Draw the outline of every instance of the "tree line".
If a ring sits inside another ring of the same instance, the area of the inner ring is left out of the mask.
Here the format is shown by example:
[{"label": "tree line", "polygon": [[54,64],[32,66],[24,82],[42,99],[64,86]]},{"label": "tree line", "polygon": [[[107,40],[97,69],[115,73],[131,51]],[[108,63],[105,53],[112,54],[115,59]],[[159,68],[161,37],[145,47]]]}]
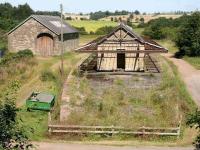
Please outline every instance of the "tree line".
[{"label": "tree line", "polygon": [[186,14],[179,18],[175,19],[160,18],[153,20],[152,20],[147,23],[143,23],[138,26],[140,27],[144,27],[145,29],[143,33],[144,35],[157,40],[164,39],[168,39],[173,40],[176,44],[179,50],[176,54],[177,57],[181,57],[185,55],[190,56],[200,56],[200,12],[194,12],[193,14],[189,15]]},{"label": "tree line", "polygon": [[116,10],[115,12],[105,11],[91,12],[90,15],[90,19],[95,20],[97,20],[105,17],[112,16],[123,15],[134,14],[138,15],[141,13],[137,10],[133,11],[135,12],[125,11],[127,10],[118,11]]},{"label": "tree line", "polygon": [[60,13],[56,11],[34,11],[27,3],[22,5],[14,6],[13,6],[9,3],[1,3],[0,6],[0,29],[7,31],[11,29],[21,22],[22,21],[28,17],[33,14],[42,15],[60,15]]}]

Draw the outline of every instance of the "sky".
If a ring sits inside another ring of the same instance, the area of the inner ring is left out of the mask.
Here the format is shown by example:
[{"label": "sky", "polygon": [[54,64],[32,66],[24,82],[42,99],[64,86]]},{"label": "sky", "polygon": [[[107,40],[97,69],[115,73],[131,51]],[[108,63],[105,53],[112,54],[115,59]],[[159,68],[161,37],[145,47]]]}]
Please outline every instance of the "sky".
[{"label": "sky", "polygon": [[142,12],[152,13],[157,12],[168,12],[180,10],[183,11],[193,11],[198,9],[199,11],[200,7],[200,0],[0,0],[0,2],[8,2],[16,6],[20,4],[28,3],[34,10],[51,11],[59,11],[59,6],[62,2],[64,9],[65,12],[75,13],[79,13],[81,12],[86,13],[93,12],[101,10],[103,11],[106,10],[112,11],[119,10],[124,10],[133,11],[138,10]]}]

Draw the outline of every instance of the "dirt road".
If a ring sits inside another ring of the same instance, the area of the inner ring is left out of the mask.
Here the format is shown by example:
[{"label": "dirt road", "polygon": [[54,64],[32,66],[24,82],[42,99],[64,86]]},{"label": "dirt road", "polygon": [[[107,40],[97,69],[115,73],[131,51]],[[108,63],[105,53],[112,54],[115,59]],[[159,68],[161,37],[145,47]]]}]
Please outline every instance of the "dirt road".
[{"label": "dirt road", "polygon": [[195,69],[194,67],[187,62],[181,59],[178,59],[174,58],[172,54],[168,53],[169,54],[163,54],[163,56],[164,56],[171,61],[176,65],[181,76],[186,85],[187,88],[190,94],[198,106],[200,106],[200,70]]},{"label": "dirt road", "polygon": [[149,147],[141,146],[143,147],[126,146],[112,146],[94,145],[90,145],[76,144],[58,143],[37,143],[38,145],[38,149],[41,150],[192,150],[195,148],[191,147],[152,147],[154,146]]}]

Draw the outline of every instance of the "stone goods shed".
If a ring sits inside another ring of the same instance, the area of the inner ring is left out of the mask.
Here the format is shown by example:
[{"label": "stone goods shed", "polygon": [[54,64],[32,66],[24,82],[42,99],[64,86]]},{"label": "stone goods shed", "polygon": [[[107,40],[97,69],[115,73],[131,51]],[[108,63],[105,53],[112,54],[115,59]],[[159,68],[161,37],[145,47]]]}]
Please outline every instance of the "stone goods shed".
[{"label": "stone goods shed", "polygon": [[[34,15],[32,15],[13,29],[8,33],[8,47],[9,51],[13,52],[17,52],[21,50],[28,49],[32,50],[33,53],[37,55],[46,56],[59,55],[61,51],[61,21],[60,17],[56,16]],[[68,51],[77,48],[79,44],[79,35],[78,31],[65,22],[63,23],[64,41],[64,47],[65,51]]]}]

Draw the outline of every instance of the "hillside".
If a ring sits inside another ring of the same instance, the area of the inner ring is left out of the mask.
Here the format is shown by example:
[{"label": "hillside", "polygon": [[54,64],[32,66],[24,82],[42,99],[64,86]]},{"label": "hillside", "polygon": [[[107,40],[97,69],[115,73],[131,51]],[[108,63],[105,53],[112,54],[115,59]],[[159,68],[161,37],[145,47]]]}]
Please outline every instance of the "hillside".
[{"label": "hillside", "polygon": [[141,18],[143,18],[145,23],[149,22],[151,20],[156,19],[162,17],[169,19],[170,18],[175,19],[180,17],[183,15],[173,14],[175,15],[171,14],[160,14],[156,15],[152,14],[148,15],[144,15],[140,14],[142,15],[133,15],[131,18],[130,17],[130,15],[123,15],[109,16],[104,18],[98,19],[101,21],[112,21],[119,20],[121,17],[121,19],[126,21],[130,18],[130,19],[131,22],[136,22],[134,23],[140,22]]}]

